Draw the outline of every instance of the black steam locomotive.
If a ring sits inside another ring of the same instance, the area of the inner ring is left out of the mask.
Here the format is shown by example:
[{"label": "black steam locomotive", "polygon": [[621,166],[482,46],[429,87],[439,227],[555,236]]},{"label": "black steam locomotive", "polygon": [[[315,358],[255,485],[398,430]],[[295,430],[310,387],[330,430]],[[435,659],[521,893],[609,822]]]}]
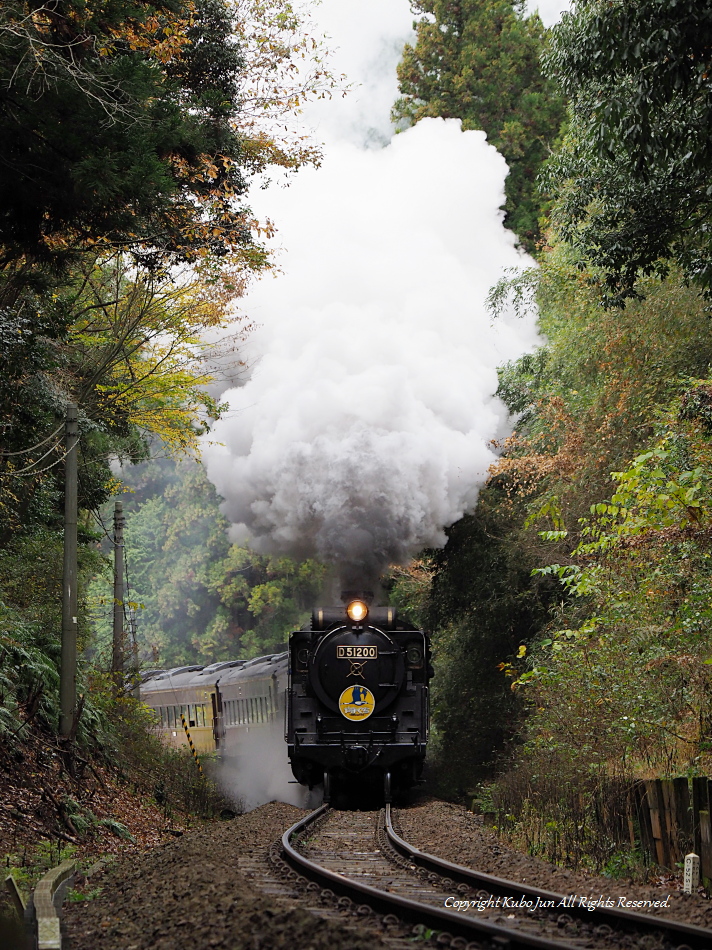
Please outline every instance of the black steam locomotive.
[{"label": "black steam locomotive", "polygon": [[315,609],[310,626],[291,634],[289,644],[289,679],[287,695],[287,742],[292,771],[298,782],[311,787],[323,783],[326,802],[336,794],[351,797],[382,791],[388,802],[394,793],[407,789],[418,781],[423,767],[429,728],[428,682],[433,675],[428,637],[423,631],[399,622],[394,607],[370,608],[370,595],[345,593],[343,607]]},{"label": "black steam locomotive", "polygon": [[216,752],[239,770],[255,767],[251,757],[261,741],[281,732],[284,721],[292,771],[298,782],[311,787],[323,784],[327,801],[340,792],[340,798],[355,801],[405,790],[417,782],[422,769],[428,735],[428,683],[432,674],[428,636],[422,632],[398,621],[394,608],[370,608],[368,595],[346,597],[344,607],[315,609],[310,626],[291,634],[288,653],[273,654],[246,661],[240,660],[146,672],[140,687],[141,697],[156,713],[156,730],[168,744],[179,747],[191,744],[200,752]]}]

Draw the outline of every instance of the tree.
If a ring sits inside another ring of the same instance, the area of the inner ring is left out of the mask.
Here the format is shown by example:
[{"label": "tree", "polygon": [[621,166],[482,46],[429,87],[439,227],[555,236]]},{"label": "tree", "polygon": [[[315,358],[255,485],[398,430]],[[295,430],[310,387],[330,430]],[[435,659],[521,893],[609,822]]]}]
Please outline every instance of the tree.
[{"label": "tree", "polygon": [[[198,437],[206,432],[222,410],[206,389],[211,380],[204,355],[211,350],[200,334],[233,324],[232,343],[237,344],[248,327],[227,312],[232,293],[223,284],[202,280],[194,269],[169,272],[132,267],[126,255],[117,254],[108,259],[87,255],[73,270],[71,280],[42,302],[38,318],[6,325],[10,373],[0,382],[0,391],[6,397],[0,411],[0,429],[4,436],[0,462],[0,507],[4,515],[0,542],[33,525],[61,525],[62,420],[65,399],[80,406],[80,507],[95,511],[119,484],[109,467],[109,456],[137,460],[147,457],[150,444],[159,440],[165,452],[198,452]],[[55,332],[72,320],[65,332]]]},{"label": "tree", "polygon": [[538,16],[524,17],[522,0],[416,0],[412,9],[423,16],[416,22],[417,39],[414,46],[406,44],[398,70],[399,86],[402,96],[394,105],[393,118],[411,125],[426,116],[462,118],[463,129],[483,129],[508,162],[510,170],[506,183],[505,223],[529,251],[534,250],[539,236],[539,219],[545,206],[535,184],[538,172],[559,132],[563,116],[563,103],[552,82],[544,78],[538,63],[546,34]]},{"label": "tree", "polygon": [[516,685],[532,692],[537,710],[528,725],[531,747],[564,753],[581,771],[614,762],[633,771],[643,767],[673,771],[694,765],[705,772],[712,733],[708,707],[712,693],[709,587],[712,570],[709,538],[710,388],[708,380],[692,387],[671,407],[651,448],[634,459],[625,471],[614,473],[615,489],[609,501],[593,505],[583,528],[583,536],[566,565],[548,565],[538,573],[559,576],[570,596],[540,643]]},{"label": "tree", "polygon": [[[134,430],[146,440],[160,438],[165,450],[198,450],[197,436],[209,430],[210,422],[219,415],[220,408],[205,389],[211,381],[203,356],[210,347],[202,338],[206,331],[240,325],[240,318],[227,315],[231,294],[220,284],[205,282],[194,269],[182,273],[136,269],[123,254],[108,259],[84,261],[71,284],[56,296],[54,306],[73,315],[73,323],[59,348],[62,359],[60,384],[82,408],[83,414],[106,432],[125,436]],[[244,324],[232,336],[241,336],[247,328]]]},{"label": "tree", "polygon": [[[75,0],[43,5],[39,0],[10,0],[0,15],[0,268],[24,268],[44,261],[57,267],[88,247],[129,249],[146,266],[182,261],[221,260],[237,255],[247,269],[261,269],[266,256],[255,240],[256,224],[242,201],[248,176],[274,163],[293,168],[319,154],[302,142],[280,143],[279,136],[256,127],[254,114],[243,116],[244,96],[272,123],[280,110],[294,110],[305,95],[320,94],[334,82],[321,62],[318,43],[302,33],[302,24],[287,0],[233,5],[226,0],[103,0],[90,4]],[[243,46],[249,47],[250,67],[271,78],[270,92],[255,96],[256,77],[246,80]],[[301,53],[305,67],[313,57],[318,66],[290,79],[291,59]],[[260,49],[261,62],[255,63],[254,48]]]},{"label": "tree", "polygon": [[236,109],[241,58],[238,49],[229,43],[230,15],[221,0],[200,0],[197,6],[178,0],[160,3],[108,1],[90,5],[68,0],[61,4],[15,3],[5,7],[0,38],[0,127],[2,174],[0,181],[2,264],[23,259],[62,261],[71,250],[93,244],[131,246],[138,252],[193,258],[204,248],[219,254],[249,238],[242,214],[236,213],[231,201],[245,190],[239,163],[240,145],[229,118]]},{"label": "tree", "polygon": [[[532,526],[569,530],[567,549],[575,543],[578,520],[587,515],[591,504],[609,497],[612,486],[610,471],[622,468],[653,438],[656,413],[686,389],[690,376],[705,376],[712,356],[708,317],[699,296],[675,273],[665,283],[649,278],[640,285],[646,299],[631,301],[625,312],[603,310],[590,272],[580,270],[570,248],[561,243],[540,257],[540,266],[517,278],[517,286],[526,283],[534,290],[546,346],[499,369],[499,393],[516,419],[515,430],[493,470],[512,496],[529,499],[526,516]],[[550,557],[542,549],[537,557]],[[501,286],[491,297],[496,300]]]},{"label": "tree", "polygon": [[563,237],[574,246],[583,260],[602,269],[606,303],[619,306],[635,294],[640,275],[666,275],[672,261],[709,296],[712,292],[712,183],[712,159],[707,134],[712,116],[712,4],[707,0],[622,0],[613,4],[599,0],[581,0],[553,31],[551,49],[545,57],[546,68],[570,99],[571,127],[564,147],[552,163],[547,176],[550,188],[560,190],[554,220]]},{"label": "tree", "polygon": [[[219,510],[220,501],[201,464],[190,460],[161,459],[127,472],[124,479],[133,492],[125,498],[127,551],[132,600],[140,605],[137,611],[137,636],[143,661],[172,665],[251,657],[270,652],[285,642],[288,632],[306,619],[325,578],[325,567],[312,560],[300,561],[260,554],[247,547],[229,543],[227,534],[229,525]],[[107,578],[98,578],[92,588],[99,649],[109,646],[111,639],[111,584]]]}]

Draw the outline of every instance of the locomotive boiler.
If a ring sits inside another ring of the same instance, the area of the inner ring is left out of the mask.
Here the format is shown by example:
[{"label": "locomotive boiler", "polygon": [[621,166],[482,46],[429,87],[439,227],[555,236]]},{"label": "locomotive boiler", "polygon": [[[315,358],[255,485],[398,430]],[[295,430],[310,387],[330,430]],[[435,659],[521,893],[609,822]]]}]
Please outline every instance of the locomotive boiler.
[{"label": "locomotive boiler", "polygon": [[370,607],[370,594],[344,593],[342,607],[315,609],[308,627],[292,633],[289,642],[289,679],[287,695],[287,743],[292,770],[297,781],[311,787],[323,783],[326,802],[337,794],[347,799],[381,791],[388,802],[394,792],[406,790],[417,782],[422,771],[429,731],[428,686],[432,673],[429,639],[425,632],[400,621],[393,607]]}]

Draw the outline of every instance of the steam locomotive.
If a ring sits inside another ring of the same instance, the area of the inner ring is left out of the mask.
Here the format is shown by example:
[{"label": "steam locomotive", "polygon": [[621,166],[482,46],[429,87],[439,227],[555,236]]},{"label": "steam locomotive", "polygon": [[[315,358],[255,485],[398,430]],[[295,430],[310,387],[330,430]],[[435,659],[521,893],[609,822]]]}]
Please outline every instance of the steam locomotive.
[{"label": "steam locomotive", "polygon": [[381,786],[386,801],[390,801],[393,792],[407,789],[418,781],[423,767],[429,728],[428,682],[432,675],[429,640],[425,633],[399,621],[394,607],[370,608],[368,595],[344,593],[345,607],[314,610],[309,628],[292,633],[289,644],[290,678],[287,701],[287,749],[295,779],[311,787],[323,781],[326,802],[337,792],[356,794]]},{"label": "steam locomotive", "polygon": [[423,631],[399,622],[394,608],[371,608],[368,595],[345,595],[343,607],[315,609],[310,624],[290,635],[288,652],[245,660],[146,672],[140,687],[140,698],[156,712],[156,729],[167,743],[177,747],[191,742],[198,751],[217,751],[224,758],[235,759],[238,769],[244,761],[247,742],[284,722],[290,765],[297,782],[312,787],[323,784],[325,801],[337,794],[354,799],[380,790],[386,799],[418,782],[422,770],[429,729],[428,683],[432,673],[429,639]]}]

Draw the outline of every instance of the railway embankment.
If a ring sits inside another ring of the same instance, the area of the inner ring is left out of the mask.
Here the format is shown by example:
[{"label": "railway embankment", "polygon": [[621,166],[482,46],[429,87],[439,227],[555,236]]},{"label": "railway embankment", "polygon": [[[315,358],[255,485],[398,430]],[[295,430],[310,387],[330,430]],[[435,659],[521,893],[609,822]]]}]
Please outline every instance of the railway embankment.
[{"label": "railway embankment", "polygon": [[[106,745],[101,750],[74,745],[70,752],[47,730],[36,726],[23,728],[20,735],[5,741],[0,749],[0,853],[4,870],[3,877],[12,876],[23,899],[27,900],[40,877],[69,858],[76,862],[80,875],[99,862],[109,863],[126,854],[131,862],[152,849],[219,815],[226,803],[211,780],[201,778],[190,756],[164,749],[154,737],[143,731],[139,740]],[[18,927],[13,903],[5,887],[0,887],[0,947],[25,947],[17,936]]]}]

